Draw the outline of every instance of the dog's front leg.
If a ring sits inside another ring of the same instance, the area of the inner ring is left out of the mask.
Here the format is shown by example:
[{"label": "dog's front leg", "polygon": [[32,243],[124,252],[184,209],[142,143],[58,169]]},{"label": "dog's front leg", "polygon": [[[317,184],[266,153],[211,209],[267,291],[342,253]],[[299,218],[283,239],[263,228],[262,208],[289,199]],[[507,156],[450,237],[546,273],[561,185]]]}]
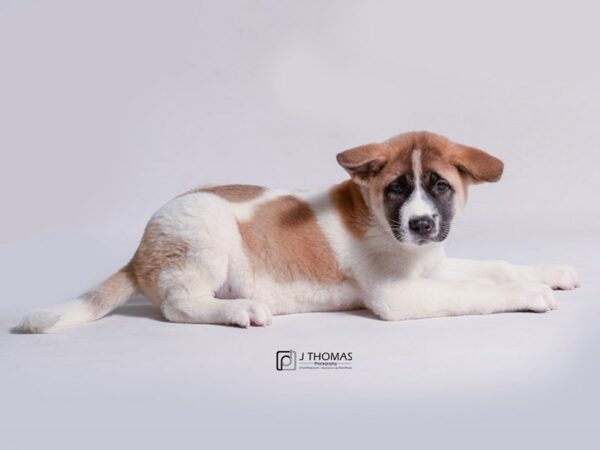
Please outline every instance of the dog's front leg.
[{"label": "dog's front leg", "polygon": [[566,265],[540,264],[527,266],[511,264],[505,261],[479,261],[463,259],[448,258],[443,263],[441,269],[443,277],[451,279],[488,279],[500,283],[539,283],[544,284],[554,289],[569,290],[579,286],[579,280],[575,269]]},{"label": "dog's front leg", "polygon": [[367,307],[384,320],[401,320],[460,315],[482,314],[515,311],[545,312],[555,308],[556,304],[551,289],[543,284],[499,284],[489,281],[467,281],[417,278],[377,284],[365,301]]}]

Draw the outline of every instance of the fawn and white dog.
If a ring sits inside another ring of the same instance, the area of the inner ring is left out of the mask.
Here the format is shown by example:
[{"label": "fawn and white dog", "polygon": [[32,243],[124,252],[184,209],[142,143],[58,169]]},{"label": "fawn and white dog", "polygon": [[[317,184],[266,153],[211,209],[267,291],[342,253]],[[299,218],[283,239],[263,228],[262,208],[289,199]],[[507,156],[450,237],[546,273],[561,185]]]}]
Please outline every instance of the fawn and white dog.
[{"label": "fawn and white dog", "polygon": [[135,255],[124,268],[76,300],[28,315],[15,330],[23,332],[45,332],[101,318],[140,292],[159,308],[167,320],[175,322],[236,325],[241,327],[270,325],[272,315],[367,308],[386,321],[457,315],[518,311],[546,312],[557,307],[551,289],[573,289],[579,285],[575,269],[561,265],[516,266],[502,261],[475,261],[447,258],[441,245],[449,232],[452,219],[462,210],[470,184],[496,181],[502,176],[503,162],[484,152],[427,132],[400,134],[386,141],[353,148],[337,155],[338,162],[352,177],[324,192],[295,194],[249,185],[230,185],[199,188],[176,197],[152,215]]}]

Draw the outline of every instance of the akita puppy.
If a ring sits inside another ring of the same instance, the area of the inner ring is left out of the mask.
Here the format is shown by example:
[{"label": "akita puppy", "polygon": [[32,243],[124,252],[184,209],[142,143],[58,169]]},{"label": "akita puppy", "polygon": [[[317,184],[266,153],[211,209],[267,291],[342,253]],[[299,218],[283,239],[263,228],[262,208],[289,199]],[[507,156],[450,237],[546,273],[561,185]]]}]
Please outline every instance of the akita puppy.
[{"label": "akita puppy", "polygon": [[464,207],[469,185],[500,180],[504,163],[487,153],[428,132],[413,132],[396,136],[386,141],[360,146],[337,154],[337,161],[351,177],[325,191],[313,193],[289,193],[258,186],[234,185],[201,187],[178,196],[157,211],[149,221],[137,251],[126,266],[93,289],[71,302],[28,315],[16,329],[36,334],[99,319],[141,292],[172,322],[237,325],[241,327],[270,325],[272,315],[319,311],[336,311],[367,308],[383,320],[402,320],[444,316],[519,311],[545,312],[557,307],[551,289],[573,289],[579,285],[575,269],[564,265],[517,266],[501,261],[476,261],[446,258],[442,245],[450,230],[452,220]]}]

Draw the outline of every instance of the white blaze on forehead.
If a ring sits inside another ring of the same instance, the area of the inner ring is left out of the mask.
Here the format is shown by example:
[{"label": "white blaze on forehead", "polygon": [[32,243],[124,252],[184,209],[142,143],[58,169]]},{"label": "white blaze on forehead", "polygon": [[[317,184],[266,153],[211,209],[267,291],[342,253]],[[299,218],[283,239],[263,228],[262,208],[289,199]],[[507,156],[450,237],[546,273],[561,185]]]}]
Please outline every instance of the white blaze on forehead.
[{"label": "white blaze on forehead", "polygon": [[420,179],[422,174],[421,151],[420,149],[414,149],[411,157],[412,163],[413,173],[415,180],[415,186],[420,186]]},{"label": "white blaze on forehead", "polygon": [[435,221],[437,226],[437,212],[435,206],[431,201],[423,190],[421,185],[422,171],[422,153],[420,149],[415,149],[411,155],[414,181],[414,189],[411,195],[400,209],[400,217],[401,225],[404,230],[408,230],[410,219],[421,216],[436,217]]}]

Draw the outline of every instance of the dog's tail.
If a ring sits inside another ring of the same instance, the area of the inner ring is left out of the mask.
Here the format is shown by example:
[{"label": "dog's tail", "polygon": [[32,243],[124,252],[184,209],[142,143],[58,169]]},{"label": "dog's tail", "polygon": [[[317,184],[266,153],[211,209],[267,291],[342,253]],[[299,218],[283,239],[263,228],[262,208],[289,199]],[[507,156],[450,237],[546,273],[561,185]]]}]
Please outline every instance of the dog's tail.
[{"label": "dog's tail", "polygon": [[133,273],[128,265],[114,274],[90,291],[73,300],[66,303],[31,313],[24,318],[21,323],[11,330],[16,333],[42,333],[54,331],[58,329],[86,323],[103,317],[132,298],[138,292]]}]

